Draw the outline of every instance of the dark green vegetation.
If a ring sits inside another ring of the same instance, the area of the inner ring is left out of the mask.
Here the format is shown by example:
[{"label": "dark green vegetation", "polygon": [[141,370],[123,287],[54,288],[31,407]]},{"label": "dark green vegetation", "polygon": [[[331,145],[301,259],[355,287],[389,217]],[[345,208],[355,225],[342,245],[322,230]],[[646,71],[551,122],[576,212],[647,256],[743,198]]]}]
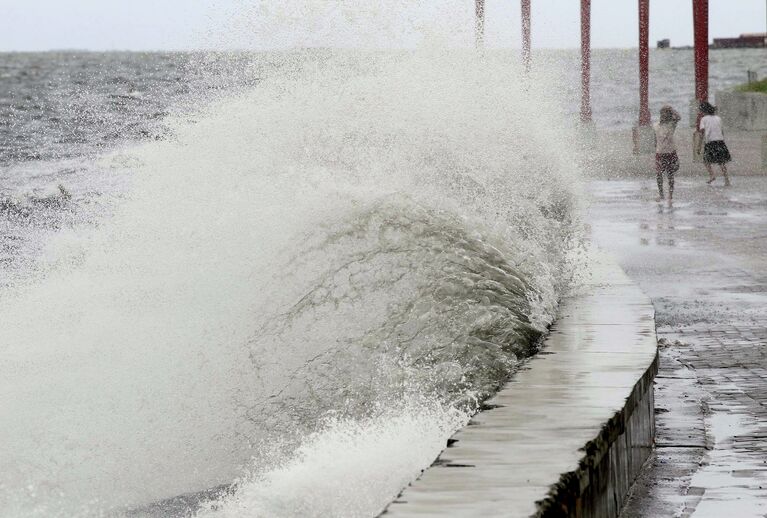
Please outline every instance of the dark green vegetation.
[{"label": "dark green vegetation", "polygon": [[754,92],[763,93],[767,94],[767,79],[762,80],[740,85],[736,89],[737,91],[742,92]]}]

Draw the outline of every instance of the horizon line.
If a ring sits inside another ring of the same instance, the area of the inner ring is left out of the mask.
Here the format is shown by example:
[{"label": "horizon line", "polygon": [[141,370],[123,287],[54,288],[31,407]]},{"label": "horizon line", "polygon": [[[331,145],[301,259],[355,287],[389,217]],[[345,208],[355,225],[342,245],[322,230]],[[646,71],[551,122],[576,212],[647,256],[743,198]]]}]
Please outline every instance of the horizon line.
[{"label": "horizon line", "polygon": [[[421,47],[349,47],[327,46],[297,46],[295,47],[263,48],[259,49],[253,48],[206,48],[202,47],[194,48],[97,48],[89,48],[69,47],[38,49],[0,49],[0,54],[45,53],[70,52],[93,53],[187,53],[206,52],[210,53],[221,52],[240,52],[245,53],[314,50],[363,51],[400,51],[417,50]],[[552,51],[580,51],[580,46],[564,47],[542,46],[532,48],[532,53],[537,50]],[[610,46],[594,46],[590,50],[638,50],[637,46],[624,47]],[[521,47],[496,47],[490,46],[484,48],[485,51],[521,51]],[[692,44],[675,46],[665,49],[657,49],[651,46],[651,50],[688,50],[693,48]],[[445,47],[446,50],[473,50],[473,47]]]}]

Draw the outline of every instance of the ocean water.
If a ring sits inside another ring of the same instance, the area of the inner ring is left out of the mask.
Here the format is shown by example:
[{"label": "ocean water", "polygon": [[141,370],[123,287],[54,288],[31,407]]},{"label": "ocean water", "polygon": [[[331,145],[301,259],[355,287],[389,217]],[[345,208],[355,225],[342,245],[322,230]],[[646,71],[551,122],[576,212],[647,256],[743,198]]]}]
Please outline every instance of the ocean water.
[{"label": "ocean water", "polygon": [[[581,270],[580,181],[575,117],[578,107],[577,52],[538,53],[535,71],[525,79],[515,51],[473,51],[429,47],[415,51],[307,51],[213,54],[48,53],[0,55],[0,381],[3,439],[0,443],[0,515],[15,516],[374,516],[436,457],[446,440],[537,346],[556,314],[557,302]],[[601,50],[594,55],[594,109],[597,125],[629,126],[634,118],[633,52]],[[684,110],[691,90],[691,52],[654,53],[653,109],[669,100]],[[714,85],[734,84],[755,61],[751,51],[712,52]]]}]

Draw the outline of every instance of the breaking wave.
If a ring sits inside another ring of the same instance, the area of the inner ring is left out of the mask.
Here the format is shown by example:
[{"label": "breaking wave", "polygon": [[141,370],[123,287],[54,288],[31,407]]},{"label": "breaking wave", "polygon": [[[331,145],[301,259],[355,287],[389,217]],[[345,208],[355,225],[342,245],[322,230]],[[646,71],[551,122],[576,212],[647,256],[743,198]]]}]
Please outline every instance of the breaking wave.
[{"label": "breaking wave", "polygon": [[577,174],[571,135],[563,128],[550,94],[533,78],[521,83],[516,54],[426,50],[414,52],[311,51],[263,54],[262,60],[279,64],[255,87],[201,108],[195,115],[165,121],[175,136],[100,158],[132,164],[129,185],[111,201],[110,213],[94,222],[59,230],[34,268],[0,292],[1,403],[6,427],[0,450],[0,506],[7,515],[256,516],[374,516],[441,451],[447,439],[536,347],[573,272],[573,258],[580,251]]}]

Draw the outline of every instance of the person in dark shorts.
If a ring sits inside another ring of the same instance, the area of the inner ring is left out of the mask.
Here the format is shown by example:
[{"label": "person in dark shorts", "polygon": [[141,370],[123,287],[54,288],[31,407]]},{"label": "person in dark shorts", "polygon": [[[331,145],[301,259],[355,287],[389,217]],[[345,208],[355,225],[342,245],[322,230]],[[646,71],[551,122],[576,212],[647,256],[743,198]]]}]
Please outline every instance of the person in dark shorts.
[{"label": "person in dark shorts", "polygon": [[709,174],[709,179],[706,183],[711,184],[717,178],[714,174],[712,164],[718,164],[722,171],[725,181],[725,186],[730,186],[731,184],[726,165],[731,160],[731,156],[724,139],[721,119],[716,113],[716,107],[705,101],[700,104],[700,109],[703,115],[700,121],[699,129],[703,134],[704,147],[703,154],[703,159],[706,169]]},{"label": "person in dark shorts", "polygon": [[664,175],[668,178],[669,194],[669,205],[672,201],[674,189],[674,175],[679,169],[679,161],[677,153],[677,148],[674,136],[677,124],[681,118],[679,114],[671,106],[663,106],[660,111],[660,118],[658,123],[654,125],[656,148],[655,164],[656,168],[656,176],[659,193],[658,201],[664,200]]}]

